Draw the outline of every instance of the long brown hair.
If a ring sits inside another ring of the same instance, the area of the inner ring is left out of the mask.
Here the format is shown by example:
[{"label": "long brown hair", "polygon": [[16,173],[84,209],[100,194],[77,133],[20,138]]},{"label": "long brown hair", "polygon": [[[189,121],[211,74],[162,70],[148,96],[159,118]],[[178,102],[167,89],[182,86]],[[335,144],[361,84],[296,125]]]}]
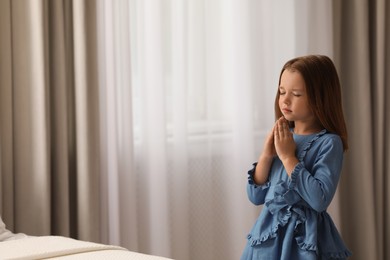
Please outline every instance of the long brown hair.
[{"label": "long brown hair", "polygon": [[[348,149],[348,135],[343,113],[342,104],[341,87],[337,71],[332,61],[329,57],[322,55],[307,55],[289,60],[282,68],[279,78],[279,86],[280,84],[281,76],[285,70],[296,71],[300,73],[305,81],[306,90],[309,105],[320,124],[328,131],[339,135],[343,144],[344,151]],[[281,117],[282,113],[279,106],[279,91],[278,89],[275,101],[275,115],[276,119]],[[294,122],[289,122],[293,126]]]}]

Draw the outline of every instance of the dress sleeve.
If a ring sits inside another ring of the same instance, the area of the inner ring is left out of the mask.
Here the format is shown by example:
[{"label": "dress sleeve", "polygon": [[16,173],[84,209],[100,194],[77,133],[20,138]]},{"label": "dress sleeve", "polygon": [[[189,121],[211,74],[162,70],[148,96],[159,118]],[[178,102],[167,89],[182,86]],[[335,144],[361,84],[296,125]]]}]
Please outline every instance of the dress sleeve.
[{"label": "dress sleeve", "polygon": [[316,211],[321,212],[327,209],[332,200],[336,190],[340,176],[343,158],[343,147],[340,137],[333,135],[322,143],[314,162],[313,166],[310,173],[305,167],[304,162],[299,162],[294,169],[291,175],[291,179],[289,181],[289,188],[297,192],[301,197],[305,201]]},{"label": "dress sleeve", "polygon": [[248,198],[252,203],[256,205],[260,205],[264,204],[266,195],[270,185],[270,182],[268,181],[262,185],[258,185],[254,183],[253,177],[257,164],[258,163],[253,163],[253,167],[252,169],[248,171],[248,177],[247,192]]}]

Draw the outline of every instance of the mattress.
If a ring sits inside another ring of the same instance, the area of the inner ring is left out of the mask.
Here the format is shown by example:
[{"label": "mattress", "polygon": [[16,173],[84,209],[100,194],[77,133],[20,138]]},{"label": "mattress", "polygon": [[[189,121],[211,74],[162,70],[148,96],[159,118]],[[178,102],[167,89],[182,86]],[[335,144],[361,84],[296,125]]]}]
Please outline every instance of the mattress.
[{"label": "mattress", "polygon": [[97,260],[103,259],[118,260],[168,260],[168,258],[138,253],[130,251],[122,247],[82,241],[60,236],[39,236],[35,237],[29,237],[27,238],[0,242],[0,259],[5,260],[11,259],[15,260],[52,259],[57,259],[72,260],[81,259],[86,260],[90,259]]}]

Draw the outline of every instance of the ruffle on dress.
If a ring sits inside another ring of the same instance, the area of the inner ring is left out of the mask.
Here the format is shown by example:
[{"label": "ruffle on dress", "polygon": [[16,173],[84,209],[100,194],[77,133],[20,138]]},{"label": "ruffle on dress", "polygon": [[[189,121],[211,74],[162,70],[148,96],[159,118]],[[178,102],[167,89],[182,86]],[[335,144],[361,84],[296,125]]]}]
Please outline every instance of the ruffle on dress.
[{"label": "ruffle on dress", "polygon": [[303,160],[307,152],[308,151],[309,151],[313,143],[328,131],[325,128],[318,133],[308,142],[307,142],[302,151],[298,156],[298,160],[301,162],[303,162]]},{"label": "ruffle on dress", "polygon": [[[274,191],[274,198],[266,202],[263,211],[267,209],[270,214],[267,220],[263,221],[264,225],[263,228],[259,226],[262,231],[257,238],[253,238],[253,231],[248,237],[251,241],[252,246],[258,245],[269,239],[277,236],[277,232],[279,228],[284,226],[294,224],[294,230],[296,230],[298,225],[306,221],[306,215],[305,211],[303,207],[297,205],[301,200],[300,196],[294,191],[288,189],[286,182],[280,180],[276,185]],[[316,243],[314,242],[310,244],[306,243],[302,244],[306,250],[316,250]],[[269,221],[273,222],[272,223],[271,228],[267,228]],[[293,218],[295,223],[291,223],[289,219]]]},{"label": "ruffle on dress", "polygon": [[278,234],[278,228],[290,225],[294,225],[293,232],[285,234],[286,239],[295,239],[298,245],[302,250],[313,251],[327,259],[332,257],[343,259],[351,255],[351,254],[345,246],[338,232],[329,215],[325,212],[318,213],[310,209],[306,203],[301,198],[298,193],[290,189],[285,181],[280,180],[276,185],[274,191],[274,198],[266,202],[263,210],[265,215],[261,222],[257,222],[251,233],[247,237],[251,246],[259,245],[270,239],[275,238]]},{"label": "ruffle on dress", "polygon": [[248,183],[252,185],[255,185],[254,179],[254,175],[257,164],[257,162],[256,162],[252,164],[253,168],[248,171]]},{"label": "ruffle on dress", "polygon": [[257,162],[256,162],[252,164],[253,168],[248,171],[248,182],[250,185],[254,185],[256,189],[258,187],[259,187],[263,189],[269,188],[270,184],[270,182],[268,181],[262,185],[257,185],[254,181],[254,177],[255,171],[257,164]]}]

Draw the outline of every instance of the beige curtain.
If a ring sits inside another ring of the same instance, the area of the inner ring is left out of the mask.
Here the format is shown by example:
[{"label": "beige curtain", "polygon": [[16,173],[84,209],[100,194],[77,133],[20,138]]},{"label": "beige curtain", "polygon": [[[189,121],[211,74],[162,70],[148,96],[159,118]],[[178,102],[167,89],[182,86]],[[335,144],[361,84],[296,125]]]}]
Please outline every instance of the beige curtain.
[{"label": "beige curtain", "polygon": [[390,139],[388,135],[390,124],[390,77],[390,2],[383,0],[365,0],[363,1],[334,1],[336,46],[341,82],[344,89],[344,100],[345,112],[349,131],[350,149],[347,154],[341,186],[341,203],[343,236],[353,252],[353,259],[390,259],[390,191]]},{"label": "beige curtain", "polygon": [[0,213],[9,230],[35,235],[56,234],[77,237],[81,239],[96,241],[100,239],[99,229],[100,223],[99,195],[98,128],[98,97],[96,51],[96,1],[42,0],[0,0],[0,115],[1,166],[0,179]]}]

